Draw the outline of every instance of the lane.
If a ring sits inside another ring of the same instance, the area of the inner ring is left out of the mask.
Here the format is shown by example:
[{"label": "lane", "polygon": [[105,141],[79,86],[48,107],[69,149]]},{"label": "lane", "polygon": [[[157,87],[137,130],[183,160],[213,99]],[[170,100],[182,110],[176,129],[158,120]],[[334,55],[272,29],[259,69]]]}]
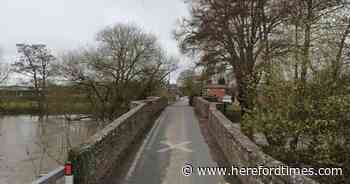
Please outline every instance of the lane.
[{"label": "lane", "polygon": [[122,183],[133,184],[147,183],[158,184],[224,184],[226,183],[222,177],[212,176],[200,176],[194,175],[187,177],[182,175],[181,170],[185,163],[192,163],[193,166],[217,166],[210,155],[208,147],[203,138],[200,131],[198,120],[195,115],[192,107],[188,106],[188,99],[182,99],[182,100],[166,108],[158,119],[143,143],[140,147]]}]

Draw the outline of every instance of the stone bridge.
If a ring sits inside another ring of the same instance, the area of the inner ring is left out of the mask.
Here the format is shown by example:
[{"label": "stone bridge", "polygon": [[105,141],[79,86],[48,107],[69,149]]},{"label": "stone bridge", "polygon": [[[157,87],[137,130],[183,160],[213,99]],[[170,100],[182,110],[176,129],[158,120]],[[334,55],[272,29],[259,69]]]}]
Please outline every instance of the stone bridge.
[{"label": "stone bridge", "polygon": [[73,164],[74,176],[74,184],[116,184],[120,183],[133,184],[230,184],[318,184],[311,179],[303,176],[292,175],[288,176],[243,176],[239,175],[233,176],[229,175],[223,176],[213,174],[204,176],[198,173],[198,167],[207,167],[216,168],[220,166],[233,166],[241,168],[248,167],[277,167],[284,164],[263,153],[261,149],[246,137],[240,130],[239,124],[235,124],[228,120],[221,112],[216,109],[217,104],[209,102],[201,98],[194,99],[194,109],[188,105],[188,98],[183,98],[170,106],[165,98],[150,98],[143,101],[134,102],[131,110],[119,118],[78,147],[73,149],[69,153],[69,160]]},{"label": "stone bridge", "polygon": [[131,110],[120,117],[92,137],[83,144],[76,148],[72,149],[69,153],[68,160],[73,164],[74,172],[74,183],[79,184],[90,184],[107,183],[108,178],[112,177],[114,169],[119,165],[126,156],[129,149],[150,127],[158,116],[159,114],[168,104],[167,100],[163,98],[149,98],[148,100],[133,102]]}]

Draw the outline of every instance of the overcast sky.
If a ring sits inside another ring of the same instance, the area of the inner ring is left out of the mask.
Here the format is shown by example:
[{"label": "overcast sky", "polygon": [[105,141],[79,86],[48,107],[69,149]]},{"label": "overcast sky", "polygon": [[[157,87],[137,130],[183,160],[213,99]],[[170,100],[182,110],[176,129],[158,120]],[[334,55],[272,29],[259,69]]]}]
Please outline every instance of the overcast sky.
[{"label": "overcast sky", "polygon": [[[139,25],[147,31],[152,32],[157,35],[161,43],[169,53],[180,56],[176,42],[171,34],[177,24],[177,20],[182,17],[188,15],[188,9],[186,4],[181,0],[0,0],[0,47],[3,51],[3,54],[7,60],[16,55],[15,43],[44,43],[57,54],[66,50],[77,48],[93,43],[96,33],[106,26],[121,22],[129,22]],[[188,62],[182,61],[179,65],[184,69]],[[172,75],[172,81],[175,81],[177,75]]]}]

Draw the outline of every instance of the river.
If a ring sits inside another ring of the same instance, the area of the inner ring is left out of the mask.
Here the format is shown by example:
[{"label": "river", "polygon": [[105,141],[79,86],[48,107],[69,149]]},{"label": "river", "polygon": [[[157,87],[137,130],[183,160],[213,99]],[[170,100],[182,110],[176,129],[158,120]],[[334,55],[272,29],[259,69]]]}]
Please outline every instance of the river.
[{"label": "river", "polygon": [[67,122],[63,117],[50,117],[44,120],[39,120],[39,117],[27,116],[7,116],[3,117],[0,117],[0,184],[19,184],[30,183],[41,175],[46,174],[64,163],[66,159],[67,151],[70,147],[75,146],[81,143],[96,132],[98,127],[96,122],[90,121]]}]

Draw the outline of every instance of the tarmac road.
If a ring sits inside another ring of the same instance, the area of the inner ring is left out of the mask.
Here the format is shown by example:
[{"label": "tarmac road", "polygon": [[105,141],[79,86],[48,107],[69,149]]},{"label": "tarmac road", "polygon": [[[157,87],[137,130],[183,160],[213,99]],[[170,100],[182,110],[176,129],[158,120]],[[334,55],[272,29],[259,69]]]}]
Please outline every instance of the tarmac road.
[{"label": "tarmac road", "polygon": [[[198,176],[196,169],[197,166],[204,167],[217,167],[217,164],[215,163],[210,155],[209,149],[201,133],[198,121],[192,107],[188,106],[188,98],[182,98],[181,100],[165,109],[156,122],[144,141],[136,152],[123,178],[116,183],[137,184],[226,184],[225,180],[220,176]],[[194,173],[190,176],[183,176],[182,169],[186,163],[191,163],[193,167]]]}]

